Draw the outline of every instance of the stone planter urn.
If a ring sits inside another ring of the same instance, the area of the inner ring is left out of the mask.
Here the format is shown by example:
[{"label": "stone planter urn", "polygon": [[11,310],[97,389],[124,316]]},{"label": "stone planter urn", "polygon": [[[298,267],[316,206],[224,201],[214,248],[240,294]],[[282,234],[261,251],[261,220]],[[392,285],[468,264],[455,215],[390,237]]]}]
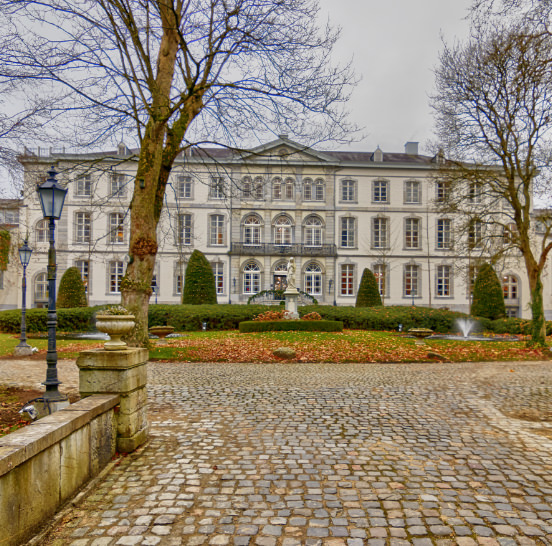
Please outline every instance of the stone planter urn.
[{"label": "stone planter urn", "polygon": [[170,334],[174,332],[175,327],[168,325],[163,326],[159,325],[161,326],[153,326],[149,328],[149,332],[154,335],[158,336],[160,340],[164,340],[165,337]]},{"label": "stone planter urn", "polygon": [[96,329],[110,335],[110,340],[104,343],[104,348],[107,350],[118,350],[125,349],[127,346],[126,342],[122,341],[121,337],[131,331],[135,326],[134,315],[100,315],[102,314],[96,316]]}]

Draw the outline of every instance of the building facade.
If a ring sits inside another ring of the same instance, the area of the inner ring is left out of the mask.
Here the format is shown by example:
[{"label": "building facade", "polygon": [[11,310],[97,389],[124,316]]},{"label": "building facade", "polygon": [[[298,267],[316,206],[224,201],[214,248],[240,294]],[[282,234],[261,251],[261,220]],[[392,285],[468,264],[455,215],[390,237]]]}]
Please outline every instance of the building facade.
[{"label": "building facade", "polygon": [[[363,268],[370,268],[376,276],[385,305],[418,305],[447,308],[468,313],[470,302],[470,276],[477,263],[477,255],[458,251],[454,217],[438,215],[436,206],[446,190],[435,177],[437,159],[419,154],[417,143],[406,143],[404,153],[364,152],[322,152],[302,146],[283,136],[244,155],[221,149],[195,150],[178,158],[171,173],[157,235],[159,245],[150,303],[179,303],[187,260],[194,248],[202,251],[212,265],[220,303],[246,303],[251,296],[266,289],[286,287],[286,264],[292,255],[296,260],[298,288],[313,296],[321,304],[354,305]],[[76,155],[28,150],[21,158],[25,171],[24,205],[19,215],[21,237],[27,236],[34,251],[28,270],[29,306],[47,305],[47,273],[48,225],[42,218],[35,188],[54,164],[60,182],[69,188],[61,220],[56,223],[56,242],[59,279],[66,268],[76,265],[85,281],[90,305],[120,302],[120,284],[128,259],[129,205],[136,180],[136,156],[122,144],[113,153]],[[511,315],[529,317],[530,294],[522,262],[514,258],[496,271],[503,282],[508,310]],[[551,302],[548,281],[544,301]]]}]

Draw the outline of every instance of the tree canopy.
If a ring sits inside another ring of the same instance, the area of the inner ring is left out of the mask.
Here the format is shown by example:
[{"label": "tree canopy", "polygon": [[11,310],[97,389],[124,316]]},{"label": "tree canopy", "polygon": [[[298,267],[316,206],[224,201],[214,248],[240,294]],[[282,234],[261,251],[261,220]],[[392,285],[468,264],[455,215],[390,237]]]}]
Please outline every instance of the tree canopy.
[{"label": "tree canopy", "polygon": [[230,146],[265,138],[267,132],[292,134],[306,143],[346,139],[351,129],[344,107],[354,79],[348,66],[335,66],[330,57],[339,33],[328,27],[318,27],[318,0],[79,0],[52,0],[48,2],[33,0],[15,0],[0,6],[3,25],[0,31],[4,47],[0,49],[0,78],[13,83],[15,91],[28,97],[39,88],[51,105],[51,126],[76,144],[97,146],[107,141],[120,140],[120,134],[136,136],[139,149],[130,218],[129,262],[121,285],[122,303],[137,316],[136,344],[147,343],[147,311],[157,247],[156,229],[163,206],[166,187],[174,161],[183,150],[195,144],[210,142]]},{"label": "tree canopy", "polygon": [[552,217],[548,211],[533,211],[533,197],[536,187],[550,193],[551,139],[552,119],[549,114],[552,95],[552,36],[547,33],[539,32],[524,21],[505,17],[491,25],[473,24],[471,38],[465,42],[445,47],[436,70],[436,89],[432,103],[434,109],[439,142],[444,151],[436,181],[447,186],[446,197],[436,205],[444,213],[454,213],[457,231],[455,248],[478,258],[514,265],[521,254],[527,272],[533,305],[533,340],[542,345],[545,341],[545,327],[541,275],[552,245],[548,237],[552,226]]}]

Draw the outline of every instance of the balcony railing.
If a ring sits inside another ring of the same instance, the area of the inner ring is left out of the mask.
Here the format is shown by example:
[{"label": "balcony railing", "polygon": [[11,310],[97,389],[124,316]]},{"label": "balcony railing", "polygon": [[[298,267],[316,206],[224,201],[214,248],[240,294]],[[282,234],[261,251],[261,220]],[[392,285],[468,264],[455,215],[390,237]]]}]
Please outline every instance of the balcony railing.
[{"label": "balcony railing", "polygon": [[324,244],[316,246],[301,244],[285,244],[283,245],[271,243],[250,244],[242,243],[231,243],[230,255],[235,255],[262,256],[266,255],[299,256],[326,257],[335,257],[337,254],[337,248],[335,244]]}]

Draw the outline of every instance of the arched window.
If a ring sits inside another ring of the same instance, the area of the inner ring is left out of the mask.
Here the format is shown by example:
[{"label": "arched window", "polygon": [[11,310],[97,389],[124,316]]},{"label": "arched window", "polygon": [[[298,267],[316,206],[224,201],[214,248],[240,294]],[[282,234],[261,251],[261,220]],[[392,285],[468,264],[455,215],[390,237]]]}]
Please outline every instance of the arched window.
[{"label": "arched window", "polygon": [[304,276],[304,284],[305,290],[308,294],[315,295],[322,295],[322,268],[317,262],[311,262],[306,265]]},{"label": "arched window", "polygon": [[321,246],[322,242],[322,231],[323,225],[321,219],[315,216],[309,216],[304,223],[304,244],[307,246]]},{"label": "arched window", "polygon": [[247,177],[245,177],[242,181],[242,197],[246,199],[251,198],[252,192],[252,185],[251,178]]},{"label": "arched window", "polygon": [[49,229],[48,220],[40,220],[36,225],[36,243],[48,242],[49,238]]},{"label": "arched window", "polygon": [[313,182],[310,178],[306,178],[303,183],[303,196],[304,200],[312,200],[313,198]]},{"label": "arched window", "polygon": [[247,262],[243,268],[243,294],[254,294],[260,292],[260,284],[261,274],[259,265],[256,262],[252,261],[251,262]]},{"label": "arched window", "polygon": [[263,180],[261,177],[257,177],[254,182],[253,189],[253,199],[258,200],[262,200],[264,197],[264,187]]},{"label": "arched window", "polygon": [[314,184],[314,200],[319,201],[324,201],[325,196],[324,195],[324,189],[325,185],[324,180],[320,179],[317,179]]},{"label": "arched window", "polygon": [[503,278],[503,288],[504,298],[507,300],[518,300],[518,281],[516,277],[511,275],[505,275]]},{"label": "arched window", "polygon": [[273,200],[281,200],[283,196],[282,195],[282,182],[281,178],[275,178],[272,182],[272,196]]},{"label": "arched window", "polygon": [[34,302],[37,307],[43,307],[47,304],[48,300],[48,283],[47,274],[44,272],[39,274],[35,277],[34,284]]},{"label": "arched window", "polygon": [[257,245],[261,243],[261,229],[262,223],[259,217],[256,215],[251,214],[245,218],[243,225],[243,238],[244,244],[249,245]]},{"label": "arched window", "polygon": [[275,220],[274,225],[274,243],[278,245],[287,245],[292,243],[292,221],[288,216],[282,215]]},{"label": "arched window", "polygon": [[284,186],[284,199],[289,200],[293,200],[294,198],[294,180],[291,178],[286,178]]}]

